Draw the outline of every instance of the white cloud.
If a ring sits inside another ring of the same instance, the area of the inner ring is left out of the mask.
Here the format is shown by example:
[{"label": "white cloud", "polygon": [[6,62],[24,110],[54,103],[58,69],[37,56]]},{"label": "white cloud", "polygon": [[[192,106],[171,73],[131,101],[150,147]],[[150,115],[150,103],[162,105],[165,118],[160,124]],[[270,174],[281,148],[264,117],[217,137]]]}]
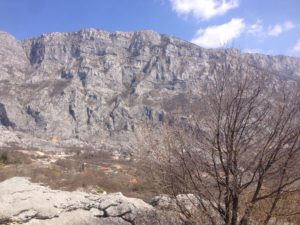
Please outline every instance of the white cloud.
[{"label": "white cloud", "polygon": [[300,52],[300,39],[299,39],[296,44],[293,48],[294,51]]},{"label": "white cloud", "polygon": [[292,21],[287,21],[283,23],[279,23],[274,25],[270,25],[267,27],[265,27],[262,20],[258,19],[254,24],[247,25],[247,33],[256,37],[261,41],[268,37],[276,37],[280,35],[282,33],[288,31],[297,27]]},{"label": "white cloud", "polygon": [[283,30],[283,29],[281,25],[278,24],[274,26],[269,28],[268,35],[271,36],[277,36],[284,31]]},{"label": "white cloud", "polygon": [[273,26],[269,26],[269,28],[267,34],[270,36],[277,36],[282,33],[286,31],[290,30],[296,27],[296,26],[293,22],[289,21],[284,22],[286,23],[281,24],[277,24]]},{"label": "white cloud", "polygon": [[258,19],[255,24],[252,24],[248,26],[248,31],[247,31],[248,33],[256,36],[260,36],[263,32],[264,28],[263,27],[263,21],[259,19]]},{"label": "white cloud", "polygon": [[284,29],[287,30],[293,29],[297,26],[291,21],[286,21],[284,24]]},{"label": "white cloud", "polygon": [[172,6],[172,9],[180,15],[184,15],[187,16],[191,15],[197,19],[204,20],[206,20],[214,17],[217,16],[223,15],[228,11],[239,6],[239,0],[169,0]]},{"label": "white cloud", "polygon": [[191,41],[192,42],[203,47],[214,48],[221,47],[229,43],[234,39],[239,37],[244,30],[246,26],[243,19],[239,18],[234,18],[229,22],[221,25],[215,26],[210,26],[203,30],[203,29],[198,30],[195,36]]}]

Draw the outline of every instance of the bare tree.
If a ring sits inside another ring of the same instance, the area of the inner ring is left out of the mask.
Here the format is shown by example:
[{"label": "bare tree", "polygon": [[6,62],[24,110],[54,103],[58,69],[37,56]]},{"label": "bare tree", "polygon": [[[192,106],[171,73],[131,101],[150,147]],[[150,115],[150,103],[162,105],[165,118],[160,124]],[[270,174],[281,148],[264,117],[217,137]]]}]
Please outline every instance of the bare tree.
[{"label": "bare tree", "polygon": [[[257,68],[241,60],[237,63],[227,60],[223,63],[211,63],[209,72],[210,78],[200,89],[203,105],[194,113],[189,122],[189,126],[175,125],[165,125],[156,131],[156,137],[152,132],[143,143],[147,150],[148,157],[155,180],[159,185],[162,191],[172,196],[176,201],[178,208],[186,220],[193,224],[221,224],[228,225],[269,224],[271,219],[279,217],[278,206],[287,196],[299,194],[300,169],[300,99],[299,84],[294,81],[281,79],[279,75],[273,75]],[[296,207],[294,212],[286,211],[281,216],[298,214]],[[252,217],[260,209],[260,218]],[[178,200],[178,196],[185,195],[185,201]]]}]

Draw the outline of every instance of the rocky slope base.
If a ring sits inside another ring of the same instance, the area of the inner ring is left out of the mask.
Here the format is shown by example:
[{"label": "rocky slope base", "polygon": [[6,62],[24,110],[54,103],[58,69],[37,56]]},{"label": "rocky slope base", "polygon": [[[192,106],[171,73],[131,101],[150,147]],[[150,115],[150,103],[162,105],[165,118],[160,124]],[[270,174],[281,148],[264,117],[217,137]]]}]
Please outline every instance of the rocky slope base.
[{"label": "rocky slope base", "polygon": [[[238,64],[240,59],[245,60],[257,67],[265,69],[283,78],[298,79],[300,74],[300,59],[281,56],[270,56],[258,54],[246,54],[234,49],[224,50],[205,49],[185,41],[151,31],[129,32],[119,32],[111,33],[94,29],[84,29],[77,32],[69,33],[51,33],[27,40],[19,41],[12,36],[4,32],[0,32],[0,125],[18,134],[13,142],[21,145],[27,143],[47,148],[56,143],[54,147],[68,145],[67,141],[85,146],[88,142],[92,147],[122,150],[134,149],[134,136],[141,128],[140,124],[148,120],[157,123],[161,123],[170,117],[171,113],[180,111],[184,115],[188,116],[193,107],[198,104],[194,97],[199,94],[200,88],[211,76],[209,72],[212,62],[221,62],[226,55],[234,59],[232,63]],[[35,141],[29,140],[33,137]]]}]

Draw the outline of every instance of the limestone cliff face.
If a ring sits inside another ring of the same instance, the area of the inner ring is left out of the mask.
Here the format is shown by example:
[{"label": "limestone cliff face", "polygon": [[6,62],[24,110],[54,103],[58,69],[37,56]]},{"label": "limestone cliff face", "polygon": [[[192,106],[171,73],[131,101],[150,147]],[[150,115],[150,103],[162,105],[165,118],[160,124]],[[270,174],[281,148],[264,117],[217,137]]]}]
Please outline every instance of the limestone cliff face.
[{"label": "limestone cliff face", "polygon": [[272,71],[277,74],[296,80],[300,75],[300,59],[282,56],[271,56],[256,54],[247,54],[234,50],[213,50],[205,49],[185,41],[151,31],[144,31],[128,33],[122,32],[111,33],[94,29],[85,29],[71,33],[51,33],[27,40],[19,41],[7,33],[0,33],[0,90],[1,118],[0,123],[5,126],[48,140],[57,135],[62,140],[72,138],[98,144],[104,143],[110,145],[130,148],[130,141],[142,121],[152,120],[158,123],[162,122],[172,111],[180,109],[188,111],[193,101],[186,96],[197,95],[199,83],[204,83],[209,76],[210,61],[220,61],[229,54],[237,58],[243,58],[258,66]]}]

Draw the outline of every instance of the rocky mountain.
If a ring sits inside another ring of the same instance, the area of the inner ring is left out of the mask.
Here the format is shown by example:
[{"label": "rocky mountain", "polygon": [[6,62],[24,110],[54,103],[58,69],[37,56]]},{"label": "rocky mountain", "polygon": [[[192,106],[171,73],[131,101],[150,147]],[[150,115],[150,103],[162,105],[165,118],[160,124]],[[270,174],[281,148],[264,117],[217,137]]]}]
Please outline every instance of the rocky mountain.
[{"label": "rocky mountain", "polygon": [[31,39],[19,41],[9,34],[4,32],[0,32],[0,123],[8,133],[17,135],[9,141],[20,143],[25,137],[27,141],[34,137],[42,143],[64,143],[71,140],[75,143],[81,143],[99,147],[103,146],[119,150],[132,149],[134,135],[141,129],[140,124],[148,120],[161,123],[173,113],[179,110],[187,116],[192,107],[198,104],[193,97],[199,92],[199,84],[204,84],[209,79],[211,62],[221,62],[226,55],[236,59],[236,64],[240,58],[252,64],[288,79],[298,79],[300,75],[300,59],[291,57],[243,53],[234,49],[205,49],[191,43],[166,35],[159,34],[152,31],[126,32],[119,32],[111,33],[95,29],[84,29],[77,32],[67,33],[50,33]]}]

